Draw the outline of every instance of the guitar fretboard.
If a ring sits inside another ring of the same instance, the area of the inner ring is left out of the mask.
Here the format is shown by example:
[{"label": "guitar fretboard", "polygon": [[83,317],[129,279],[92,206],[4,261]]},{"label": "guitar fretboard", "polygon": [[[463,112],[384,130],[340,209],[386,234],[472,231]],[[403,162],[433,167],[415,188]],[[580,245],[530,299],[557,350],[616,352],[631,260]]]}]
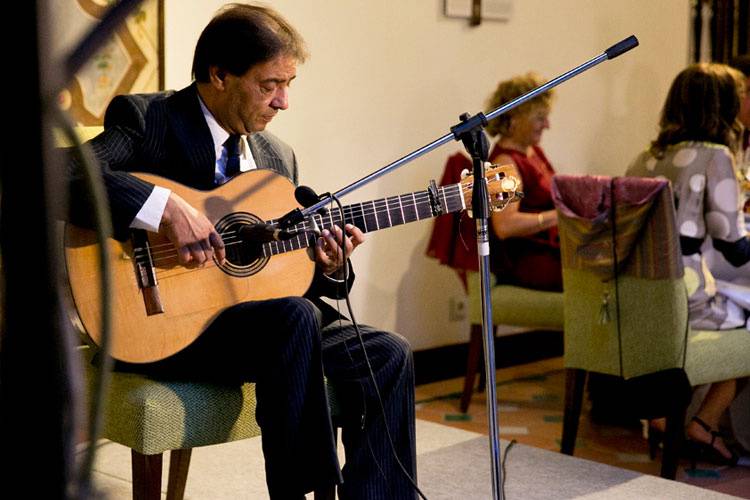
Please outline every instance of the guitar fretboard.
[{"label": "guitar fretboard", "polygon": [[[433,203],[428,190],[416,192],[349,205],[343,207],[343,224],[351,223],[365,232],[370,232],[437,216],[441,213],[433,208]],[[315,214],[311,216],[313,222],[306,221],[290,228],[291,232],[300,233],[288,240],[271,242],[263,245],[263,253],[266,257],[312,246],[314,245],[319,231],[342,225],[342,210],[334,208],[328,210],[325,215]],[[465,203],[460,183],[437,188],[437,199],[433,201],[438,204],[442,213],[451,213],[465,209]],[[268,224],[275,224],[277,220],[271,220]]]}]

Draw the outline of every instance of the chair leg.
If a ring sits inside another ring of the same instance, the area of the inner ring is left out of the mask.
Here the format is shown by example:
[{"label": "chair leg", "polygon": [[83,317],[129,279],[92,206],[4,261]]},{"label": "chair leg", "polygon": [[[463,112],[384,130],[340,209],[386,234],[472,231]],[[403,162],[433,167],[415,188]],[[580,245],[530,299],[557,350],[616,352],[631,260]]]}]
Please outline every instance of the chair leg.
[{"label": "chair leg", "polygon": [[460,412],[466,412],[470,404],[472,396],[474,383],[483,349],[482,338],[482,330],[481,325],[472,324],[470,334],[469,349],[467,361],[463,392],[460,402]]},{"label": "chair leg", "polygon": [[687,406],[676,409],[671,415],[667,416],[663,447],[661,477],[673,480],[675,479],[678,466],[681,445],[684,438],[684,423]]},{"label": "chair leg", "polygon": [[131,449],[132,464],[133,500],[159,500],[161,497],[162,454],[144,455],[136,451]]},{"label": "chair leg", "polygon": [[561,453],[573,456],[581,409],[587,371],[580,369],[575,369],[567,368],[566,373],[565,404],[561,445]]},{"label": "chair leg", "polygon": [[192,449],[177,449],[170,452],[170,461],[167,493],[166,500],[183,500],[184,496],[186,483],[190,462]]}]

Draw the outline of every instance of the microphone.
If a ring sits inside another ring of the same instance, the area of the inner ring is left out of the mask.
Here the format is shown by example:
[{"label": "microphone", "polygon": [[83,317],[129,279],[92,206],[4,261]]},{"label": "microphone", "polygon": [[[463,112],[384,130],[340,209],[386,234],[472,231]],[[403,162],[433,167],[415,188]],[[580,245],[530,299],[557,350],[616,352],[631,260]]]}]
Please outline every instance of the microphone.
[{"label": "microphone", "polygon": [[288,240],[296,236],[298,232],[283,230],[274,225],[263,223],[257,223],[255,224],[242,224],[238,231],[239,237],[246,243],[261,244],[276,241],[281,241]]},{"label": "microphone", "polygon": [[[294,195],[297,202],[304,207],[309,207],[320,201],[320,197],[311,187],[300,185],[295,190]],[[300,209],[296,208],[277,220],[280,227],[290,227],[303,221],[304,217]],[[326,215],[327,212],[325,208],[321,208],[319,211],[322,215]]]},{"label": "microphone", "polygon": [[614,59],[616,57],[634,48],[640,44],[638,40],[633,34],[627,38],[619,42],[605,50],[606,55],[608,60]]},{"label": "microphone", "polygon": [[297,202],[304,207],[309,207],[320,201],[320,198],[316,192],[311,188],[307,186],[301,185],[295,189],[294,195]]}]

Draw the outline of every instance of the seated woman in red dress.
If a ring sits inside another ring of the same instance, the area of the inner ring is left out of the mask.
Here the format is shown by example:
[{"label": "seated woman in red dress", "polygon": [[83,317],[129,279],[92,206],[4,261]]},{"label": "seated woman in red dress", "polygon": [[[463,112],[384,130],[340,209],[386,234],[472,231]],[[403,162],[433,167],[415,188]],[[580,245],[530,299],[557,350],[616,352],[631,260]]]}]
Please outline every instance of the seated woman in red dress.
[{"label": "seated woman in red dress", "polygon": [[[499,137],[489,156],[491,162],[502,165],[510,165],[513,173],[520,181],[524,196],[520,202],[511,203],[502,210],[491,215],[491,267],[499,282],[539,290],[562,291],[562,282],[557,220],[551,194],[551,181],[554,171],[539,144],[543,131],[549,127],[548,117],[552,96],[547,92],[519,106],[490,122],[486,129],[489,135]],[[465,283],[465,271],[477,271],[475,228],[466,214],[454,214],[454,217],[440,217],[435,220],[427,254],[456,269]],[[488,109],[494,109],[543,84],[543,80],[534,73],[528,73],[499,83],[488,104]],[[447,161],[440,185],[460,182],[462,170],[472,171],[472,162],[466,154],[454,153]]]},{"label": "seated woman in red dress", "polygon": [[[492,137],[498,137],[489,157],[491,162],[501,165],[511,164],[519,180],[524,196],[520,202],[510,204],[502,211],[493,213],[491,219],[491,254],[492,268],[500,282],[540,290],[562,291],[562,283],[557,218],[551,195],[551,179],[555,172],[539,145],[544,131],[550,127],[548,117],[551,107],[552,95],[548,91],[489,122],[486,131]],[[499,83],[488,103],[488,109],[494,109],[543,84],[545,80],[531,72]]]}]

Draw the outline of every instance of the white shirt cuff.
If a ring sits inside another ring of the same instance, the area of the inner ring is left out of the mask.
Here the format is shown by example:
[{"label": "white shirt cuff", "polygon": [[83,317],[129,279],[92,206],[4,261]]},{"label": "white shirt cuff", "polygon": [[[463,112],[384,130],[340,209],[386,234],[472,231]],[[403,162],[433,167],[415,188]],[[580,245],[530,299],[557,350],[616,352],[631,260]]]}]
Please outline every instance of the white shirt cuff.
[{"label": "white shirt cuff", "polygon": [[158,232],[160,224],[167,201],[171,193],[171,190],[155,185],[151,194],[137,214],[129,226],[134,229],[141,229],[154,232]]},{"label": "white shirt cuff", "polygon": [[[342,284],[346,283],[346,279],[351,271],[351,269],[346,269],[347,272],[343,272],[343,268],[335,272],[335,274],[344,275],[343,279],[336,278],[325,274],[326,273],[321,273],[324,278],[330,282],[336,283],[338,284]],[[346,264],[347,268],[349,265],[348,260]]]}]

